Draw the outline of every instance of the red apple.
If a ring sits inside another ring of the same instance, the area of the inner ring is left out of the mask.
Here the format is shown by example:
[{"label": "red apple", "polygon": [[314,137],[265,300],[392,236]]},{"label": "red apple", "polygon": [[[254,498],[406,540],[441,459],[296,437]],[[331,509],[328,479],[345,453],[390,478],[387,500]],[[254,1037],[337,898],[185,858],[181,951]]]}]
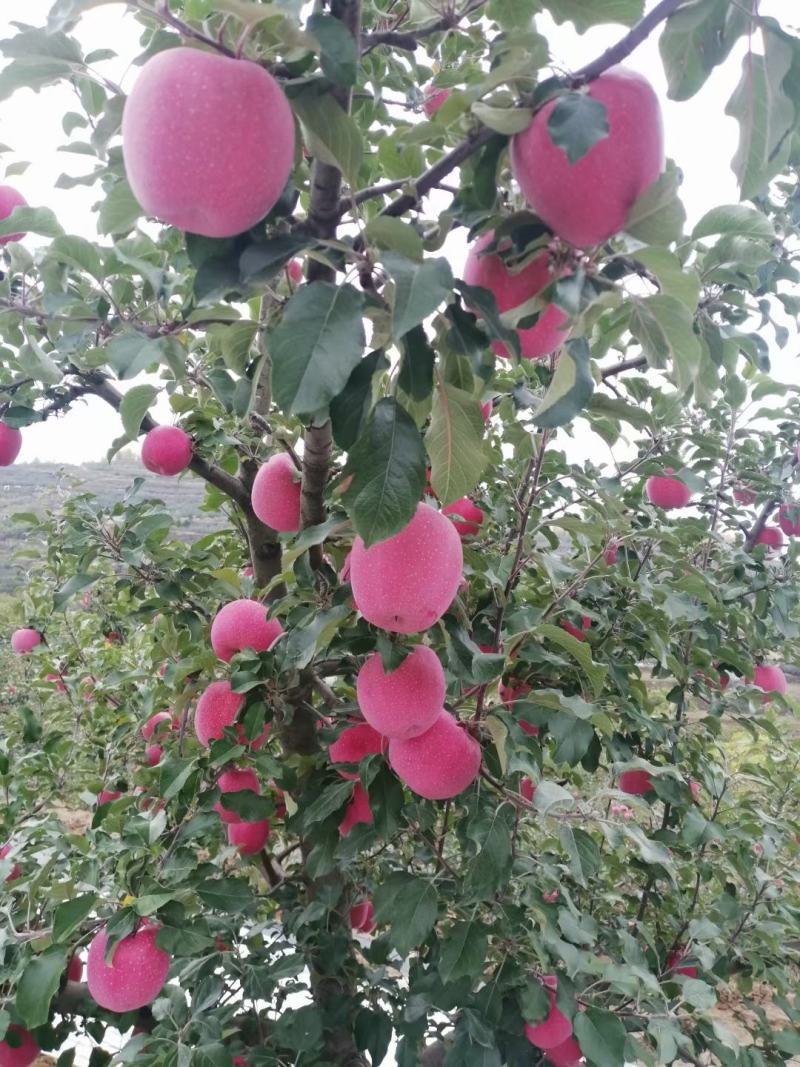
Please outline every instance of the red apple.
[{"label": "red apple", "polygon": [[591,621],[588,616],[582,616],[582,628],[580,629],[568,620],[564,619],[560,620],[560,625],[572,636],[582,642],[586,642],[586,632],[591,628]]},{"label": "red apple", "polygon": [[666,510],[685,507],[691,499],[691,490],[678,477],[672,477],[672,468],[666,468],[664,475],[650,477],[646,483],[646,494],[651,503]]},{"label": "red apple", "polygon": [[[15,863],[9,875],[5,878],[5,882],[8,883],[15,881],[22,876],[23,873],[21,867]],[[12,849],[13,845],[13,842],[7,842],[0,849],[0,860],[4,859]]]},{"label": "red apple", "polygon": [[686,966],[682,965],[687,956],[685,949],[678,948],[672,951],[667,958],[667,968],[671,973],[684,975],[690,978],[697,978],[698,970],[695,966]]},{"label": "red apple", "polygon": [[157,766],[160,762],[163,755],[163,749],[160,745],[154,744],[149,744],[145,750],[145,758],[148,766],[153,767]]},{"label": "red apple", "polygon": [[[220,775],[217,781],[218,788],[222,794],[244,791],[251,791],[259,796],[261,791],[259,780],[255,772],[248,768],[231,768]],[[233,811],[225,809],[219,800],[212,809],[218,813],[223,822],[227,824],[234,824],[243,821],[240,815]]]},{"label": "red apple", "polygon": [[267,820],[251,822],[243,821],[226,825],[226,833],[229,844],[236,847],[241,855],[253,855],[262,851],[268,840],[271,826]]},{"label": "red apple", "polygon": [[784,538],[782,529],[772,526],[764,526],[757,536],[754,543],[766,545],[771,550],[779,550],[784,544]]},{"label": "red apple", "polygon": [[789,505],[783,504],[780,509],[778,523],[780,528],[786,536],[795,537],[800,537],[800,505],[794,504]]},{"label": "red apple", "polygon": [[374,908],[371,900],[367,899],[357,904],[352,906],[350,910],[350,923],[353,930],[360,933],[369,934],[373,932],[376,925],[374,915]]},{"label": "red apple", "polygon": [[284,451],[271,456],[259,469],[253,484],[251,498],[253,510],[261,522],[279,532],[296,532],[300,529],[301,515],[301,488],[300,475],[290,455]]},{"label": "red apple", "polygon": [[[6,185],[0,185],[0,219],[5,219],[10,216],[17,207],[27,206],[27,201],[17,190],[10,186]],[[25,235],[23,232],[0,237],[0,245],[4,245],[8,243],[21,240]]]},{"label": "red apple", "polygon": [[771,694],[775,693],[785,695],[789,686],[784,673],[780,667],[766,664],[756,666],[751,684],[765,692],[764,704],[768,702]]},{"label": "red apple", "polygon": [[99,807],[119,799],[122,795],[120,791],[104,790],[97,794],[97,806]]},{"label": "red apple", "polygon": [[164,985],[170,965],[170,956],[156,945],[156,938],[160,927],[143,921],[134,933],[123,939],[115,946],[110,966],[106,962],[107,931],[105,927],[96,934],[89,947],[87,961],[87,981],[90,994],[98,1005],[111,1011],[121,1013],[141,1008],[153,1002]]},{"label": "red apple", "polygon": [[276,203],[288,179],[294,160],[294,124],[291,110],[282,89],[262,65],[193,48],[181,47],[160,51],[146,62],[125,104],[122,127],[124,161],[131,189],[146,213],[180,229],[209,237],[229,237],[242,233],[261,221]]},{"label": "red apple", "polygon": [[745,506],[750,506],[756,502],[757,498],[757,493],[753,490],[745,486],[741,486],[734,490],[733,494],[735,501]]},{"label": "red apple", "polygon": [[478,743],[448,711],[441,711],[434,724],[426,733],[408,740],[390,740],[388,753],[390,765],[401,780],[416,794],[430,800],[448,799],[457,796],[470,786],[478,776],[481,763],[481,749]]},{"label": "red apple", "polygon": [[369,801],[368,793],[360,782],[355,782],[352,797],[346,809],[345,814],[339,826],[339,832],[342,837],[348,836],[352,829],[359,824],[372,824],[374,820]]},{"label": "red apple", "polygon": [[442,514],[453,518],[453,524],[462,540],[478,534],[486,514],[468,498],[464,497],[442,508]]},{"label": "red apple", "polygon": [[174,476],[180,473],[190,465],[193,454],[192,440],[180,427],[170,426],[157,426],[150,430],[144,440],[141,450],[141,460],[146,469],[154,473],[165,476]]},{"label": "red apple", "polygon": [[31,1032],[17,1025],[13,1024],[8,1027],[7,1035],[14,1041],[13,1045],[6,1040],[0,1041],[0,1067],[29,1067],[40,1056],[40,1049]]},{"label": "red apple", "polygon": [[652,779],[651,775],[645,770],[630,770],[622,773],[619,779],[618,788],[623,792],[630,795],[645,795],[654,791]]},{"label": "red apple", "polygon": [[215,653],[222,660],[227,662],[237,653],[247,648],[258,652],[268,651],[283,631],[280,621],[267,618],[267,610],[264,605],[250,599],[239,599],[226,605],[217,613],[212,624],[210,634],[211,643]]},{"label": "red apple", "polygon": [[173,727],[173,719],[171,713],[164,711],[152,715],[141,728],[142,737],[149,742],[154,735],[166,735]]},{"label": "red apple", "polygon": [[[343,730],[338,737],[329,747],[329,757],[332,764],[356,764],[371,755],[382,753],[384,746],[384,737],[368,723],[359,723]],[[358,780],[359,774],[337,768],[338,773],[344,778],[351,780]]]},{"label": "red apple", "polygon": [[425,86],[423,90],[424,98],[423,109],[426,116],[430,118],[442,107],[449,97],[451,91],[446,88],[438,88],[432,83]]},{"label": "red apple", "polygon": [[298,259],[293,259],[288,264],[286,268],[289,278],[296,286],[302,283],[304,278],[302,263]]},{"label": "red apple", "polygon": [[406,739],[417,736],[427,731],[433,724],[444,705],[446,686],[443,668],[434,651],[425,645],[417,645],[398,668],[387,674],[384,670],[380,653],[373,653],[361,668],[357,677],[357,695],[359,706],[367,722],[383,737]]},{"label": "red apple", "polygon": [[11,647],[14,652],[18,654],[26,654],[30,652],[41,643],[42,639],[41,635],[38,631],[31,628],[22,628],[14,631],[11,637]]},{"label": "red apple", "polygon": [[611,69],[589,84],[588,95],[606,106],[609,134],[598,142],[581,158],[571,165],[564,150],[553,142],[548,122],[559,101],[551,100],[535,114],[531,125],[512,139],[511,155],[512,171],[531,207],[558,236],[580,248],[601,244],[623,229],[629,212],[636,201],[658,177],[664,166],[663,132],[659,101],[650,84],[639,74],[619,66]]},{"label": "red apple", "polygon": [[608,566],[612,566],[616,564],[621,545],[617,542],[610,542],[604,552],[604,560]]},{"label": "red apple", "polygon": [[547,1062],[552,1067],[577,1067],[582,1061],[583,1057],[581,1049],[574,1037],[570,1037],[563,1043],[547,1051],[545,1058]]},{"label": "red apple", "polygon": [[18,456],[22,443],[22,436],[19,430],[8,426],[4,423],[0,422],[0,467],[12,465]]},{"label": "red apple", "polygon": [[83,977],[84,967],[83,962],[77,952],[70,958],[67,968],[67,980],[74,982],[81,982]]},{"label": "red apple", "polygon": [[570,1021],[556,1006],[557,977],[548,974],[542,980],[547,989],[550,1005],[548,1014],[544,1021],[536,1024],[525,1024],[524,1031],[527,1040],[536,1047],[545,1051],[559,1047],[572,1036],[572,1025]]}]

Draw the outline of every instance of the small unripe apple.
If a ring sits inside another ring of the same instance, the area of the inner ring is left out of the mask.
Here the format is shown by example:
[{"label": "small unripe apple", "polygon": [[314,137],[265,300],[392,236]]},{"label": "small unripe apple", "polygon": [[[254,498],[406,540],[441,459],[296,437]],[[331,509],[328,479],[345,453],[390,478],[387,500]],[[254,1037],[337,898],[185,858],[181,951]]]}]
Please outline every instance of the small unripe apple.
[{"label": "small unripe apple", "polygon": [[[371,755],[383,753],[384,739],[380,733],[367,723],[360,723],[344,729],[337,739],[329,747],[329,757],[332,764],[356,764]],[[351,780],[357,780],[360,775],[336,767],[338,773],[344,778]]]},{"label": "small unripe apple", "polygon": [[[218,788],[222,794],[244,791],[251,791],[259,796],[261,791],[259,780],[255,772],[248,768],[231,768],[220,775],[217,781]],[[229,811],[223,807],[220,800],[212,807],[218,814],[223,822],[227,824],[234,824],[242,821],[242,817],[234,811]]]},{"label": "small unripe apple", "polygon": [[103,790],[97,794],[97,806],[99,807],[118,799],[122,796],[121,792],[112,790]]},{"label": "small unripe apple", "polygon": [[261,221],[276,203],[288,179],[294,160],[294,122],[287,99],[275,79],[260,64],[181,46],[159,52],[146,62],[126,102],[122,122],[123,154],[128,178],[135,197],[146,212],[179,229],[209,237],[221,238],[239,235]]},{"label": "small unripe apple", "polygon": [[459,795],[473,783],[479,774],[481,761],[481,749],[478,743],[449,712],[441,711],[433,726],[424,734],[408,740],[390,740],[388,753],[390,765],[401,780],[416,794],[430,800],[448,799]]},{"label": "small unripe apple", "polygon": [[70,958],[67,968],[66,976],[68,981],[77,982],[81,982],[83,977],[84,967],[83,962],[77,952]]},{"label": "small unripe apple", "polygon": [[376,925],[374,915],[374,908],[371,900],[367,899],[357,904],[352,906],[349,913],[351,928],[355,931],[361,933],[368,934],[373,932]]},{"label": "small unripe apple", "polygon": [[800,537],[800,505],[794,504],[790,505],[782,505],[780,509],[778,523],[784,534],[791,537]]},{"label": "small unripe apple", "polygon": [[226,825],[226,833],[229,844],[236,847],[241,855],[253,855],[262,851],[266,844],[270,834],[270,823],[266,820],[251,822],[243,821]]},{"label": "small unripe apple", "polygon": [[436,654],[427,646],[417,645],[397,669],[388,674],[384,670],[380,653],[373,653],[361,668],[357,677],[357,695],[359,706],[367,722],[380,734],[388,738],[408,739],[424,733],[432,726],[443,707],[446,690],[444,671]]},{"label": "small unripe apple", "polygon": [[180,427],[168,426],[157,426],[150,430],[144,440],[141,450],[141,460],[146,469],[154,473],[165,476],[174,476],[187,469],[192,460],[193,450],[191,438]]},{"label": "small unripe apple", "polygon": [[589,84],[588,95],[606,106],[609,135],[596,142],[582,158],[571,164],[565,151],[554,143],[548,125],[551,114],[558,105],[558,99],[551,100],[536,113],[529,127],[513,137],[511,147],[512,171],[525,197],[533,209],[558,236],[581,249],[600,244],[623,229],[630,210],[636,201],[660,175],[664,164],[663,130],[658,97],[648,82],[637,73],[617,65]]},{"label": "small unripe apple", "polygon": [[754,544],[762,544],[766,546],[771,550],[776,550],[781,548],[784,544],[784,535],[780,528],[772,526],[764,526],[758,534],[755,540]]},{"label": "small unripe apple", "polygon": [[346,837],[357,824],[372,824],[374,820],[373,814],[370,806],[368,793],[360,782],[355,782],[352,797],[346,809],[345,814],[339,826],[340,836]]},{"label": "small unripe apple", "polygon": [[14,631],[11,637],[11,647],[14,652],[18,654],[25,654],[29,653],[41,643],[42,639],[41,635],[38,631],[31,628],[22,628]]},{"label": "small unripe apple", "polygon": [[664,475],[651,476],[646,483],[646,493],[649,500],[652,504],[666,510],[685,507],[691,499],[692,493],[686,484],[676,477],[672,477],[672,470],[667,468]]},{"label": "small unripe apple", "polygon": [[649,793],[654,792],[654,788],[651,775],[645,770],[630,770],[622,773],[619,779],[618,788],[623,792],[630,795],[645,795]]},{"label": "small unripe apple", "polygon": [[18,456],[22,443],[22,436],[20,430],[8,426],[4,423],[0,422],[0,467],[12,465]]},{"label": "small unripe apple", "polygon": [[[17,207],[22,207],[27,206],[27,202],[20,192],[8,185],[0,185],[0,219],[5,219],[10,216]],[[25,235],[23,232],[0,237],[0,245],[4,245],[8,243],[21,240]]]},{"label": "small unripe apple", "polygon": [[[19,864],[15,863],[9,875],[5,878],[5,882],[8,883],[15,881],[22,876],[23,872]],[[13,845],[13,842],[7,842],[0,849],[0,860],[4,859],[12,849]]]},{"label": "small unripe apple", "polygon": [[108,938],[106,928],[101,929],[94,937],[89,947],[87,959],[87,981],[90,994],[98,1005],[111,1011],[121,1013],[141,1008],[153,1002],[163,987],[170,965],[170,956],[156,945],[156,939],[160,926],[143,922],[134,933],[123,939],[115,946],[110,967],[106,964],[105,957]]},{"label": "small unripe apple", "polygon": [[478,534],[486,514],[468,498],[464,497],[442,508],[442,514],[453,517],[453,524],[460,537],[464,539]]},{"label": "small unripe apple", "polygon": [[427,118],[431,118],[444,104],[450,96],[450,90],[446,88],[439,88],[431,83],[424,87],[423,92],[424,98],[423,109]]},{"label": "small unripe apple", "polygon": [[548,974],[541,979],[547,990],[550,1006],[548,1014],[544,1021],[536,1024],[525,1024],[524,1031],[527,1040],[536,1047],[546,1051],[560,1046],[571,1037],[573,1030],[571,1022],[556,1006],[557,977]]},{"label": "small unripe apple", "polygon": [[173,719],[171,714],[166,711],[156,713],[150,717],[142,727],[141,731],[143,738],[149,742],[154,735],[166,735],[168,731],[172,729],[173,725]]},{"label": "small unripe apple", "polygon": [[301,486],[299,473],[289,453],[281,452],[272,456],[259,468],[253,484],[251,498],[253,510],[260,521],[278,532],[296,532],[300,529],[301,515]]},{"label": "small unripe apple", "polygon": [[157,744],[149,744],[145,750],[145,758],[148,766],[153,767],[157,766],[160,762],[163,755],[163,748]]},{"label": "small unripe apple", "polygon": [[559,1045],[548,1050],[545,1057],[546,1061],[553,1067],[579,1067],[582,1061],[583,1057],[582,1051],[574,1037],[569,1037],[566,1041]]},{"label": "small unripe apple", "polygon": [[14,1041],[13,1045],[6,1040],[0,1041],[0,1067],[29,1067],[40,1056],[40,1048],[30,1032],[18,1025],[13,1024],[8,1027],[7,1035]]},{"label": "small unripe apple", "polygon": [[698,972],[697,968],[691,965],[687,966],[683,965],[683,961],[687,958],[687,954],[684,948],[677,948],[670,953],[667,959],[667,968],[671,973],[684,975],[690,978],[697,978]]},{"label": "small unripe apple", "polygon": [[247,599],[239,599],[226,605],[217,613],[211,626],[210,637],[213,650],[222,661],[229,662],[233,655],[245,649],[251,649],[257,652],[268,651],[283,631],[280,621],[268,619],[266,607],[256,601]]},{"label": "small unripe apple", "polygon": [[[528,303],[555,280],[555,275],[551,272],[549,252],[545,251],[536,256],[520,271],[512,274],[499,254],[483,252],[495,237],[492,230],[480,237],[470,249],[464,271],[464,279],[467,284],[489,290],[493,294],[499,313],[510,312]],[[565,327],[567,316],[561,308],[549,303],[541,312],[535,324],[531,327],[518,329],[522,358],[530,360],[542,358],[555,350],[567,339],[568,331]],[[511,354],[502,341],[492,341],[492,350],[498,355],[507,359]]]},{"label": "small unripe apple", "polygon": [[767,664],[762,664],[755,667],[752,685],[765,692],[764,704],[768,702],[771,694],[776,693],[784,696],[788,689],[788,684],[784,673],[780,667]]},{"label": "small unripe apple", "polygon": [[351,563],[351,584],[360,612],[372,624],[389,631],[408,634],[426,630],[441,618],[453,601],[462,577],[463,557],[460,538],[451,521],[429,505],[421,502],[408,525],[393,537],[367,548],[359,536],[354,540]]}]

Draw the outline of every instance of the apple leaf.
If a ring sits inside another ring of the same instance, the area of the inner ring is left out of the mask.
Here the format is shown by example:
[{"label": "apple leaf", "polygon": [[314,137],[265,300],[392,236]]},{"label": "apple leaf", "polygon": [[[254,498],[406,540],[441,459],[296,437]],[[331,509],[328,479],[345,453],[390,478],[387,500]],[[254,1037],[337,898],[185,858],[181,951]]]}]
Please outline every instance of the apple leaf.
[{"label": "apple leaf", "polygon": [[394,284],[392,332],[395,338],[399,338],[421,323],[452,295],[453,278],[449,262],[443,257],[416,263],[394,252],[385,252],[383,262]]},{"label": "apple leaf", "polygon": [[567,343],[560,352],[555,372],[549,387],[539,407],[533,417],[535,423],[544,428],[555,428],[567,424],[588,405],[594,391],[594,380],[591,373],[589,348],[585,339],[579,338]]},{"label": "apple leaf", "polygon": [[51,209],[42,207],[38,208],[25,206],[15,208],[8,216],[0,221],[0,237],[6,237],[17,233],[34,234],[45,237],[53,238],[65,233],[57,220],[55,215]]},{"label": "apple leaf", "polygon": [[630,325],[631,333],[640,343],[650,366],[663,368],[671,362],[678,389],[683,392],[692,385],[699,372],[702,352],[698,338],[693,329],[693,316],[685,304],[673,296],[658,294],[651,297],[635,299]]},{"label": "apple leaf", "polygon": [[649,186],[633,205],[626,220],[625,231],[631,236],[647,244],[664,245],[679,240],[682,234],[686,216],[684,207],[679,198],[680,173],[671,161],[665,170],[654,183]]},{"label": "apple leaf", "polygon": [[590,1007],[586,1011],[577,1013],[574,1022],[575,1035],[588,1063],[594,1067],[622,1067],[626,1060],[625,1054],[626,1032],[623,1022],[616,1014],[598,1008]]},{"label": "apple leaf", "polygon": [[673,13],[667,21],[659,39],[659,47],[668,83],[668,96],[674,100],[687,100],[701,89],[712,70],[726,59],[737,40],[747,29],[751,17],[744,4],[732,4],[727,0],[706,0],[706,2],[686,5]]},{"label": "apple leaf", "polygon": [[567,93],[557,98],[556,104],[548,118],[548,129],[553,143],[564,151],[570,165],[574,165],[587,154],[596,143],[608,137],[609,133],[608,113],[604,104],[585,93],[576,91]]},{"label": "apple leaf", "polygon": [[333,436],[337,445],[344,450],[350,450],[357,440],[372,403],[374,376],[389,368],[389,363],[381,348],[362,358],[350,375],[344,389],[331,401],[330,408]]},{"label": "apple leaf", "polygon": [[66,955],[64,949],[52,949],[30,960],[17,986],[15,1007],[24,1024],[30,1028],[43,1025],[48,1021],[50,1003],[59,986],[66,967]]},{"label": "apple leaf", "polygon": [[[353,118],[345,112],[335,99],[320,86],[311,84],[289,95],[290,104],[305,130],[307,144],[310,154],[339,169],[351,187],[357,187],[358,175],[363,156],[363,138]],[[267,6],[263,10],[272,10]]]},{"label": "apple leaf", "polygon": [[320,46],[320,60],[323,73],[331,81],[340,86],[349,87],[355,84],[357,75],[359,58],[354,38],[340,19],[315,12],[309,19],[306,26],[307,31],[315,37]]},{"label": "apple leaf", "polygon": [[483,449],[484,424],[479,401],[476,396],[439,379],[436,384],[430,423],[425,440],[431,463],[431,484],[440,502],[446,504],[465,496],[475,487],[487,462]]},{"label": "apple leaf", "polygon": [[436,889],[433,883],[426,879],[398,871],[388,875],[376,888],[373,899],[376,918],[379,923],[388,925],[390,929],[390,942],[403,956],[407,955],[425,939],[432,929],[437,917],[438,909]]},{"label": "apple leaf", "polygon": [[755,208],[745,204],[733,204],[713,208],[704,215],[695,226],[692,232],[692,240],[699,240],[707,237],[732,235],[754,239],[773,240],[775,235],[774,224],[764,213]]}]

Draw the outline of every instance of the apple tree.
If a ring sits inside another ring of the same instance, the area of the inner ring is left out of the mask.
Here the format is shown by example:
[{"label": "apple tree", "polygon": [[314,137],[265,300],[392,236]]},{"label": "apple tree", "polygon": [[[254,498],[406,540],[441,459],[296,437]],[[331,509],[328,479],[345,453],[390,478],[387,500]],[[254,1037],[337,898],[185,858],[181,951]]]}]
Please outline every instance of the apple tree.
[{"label": "apple tree", "polygon": [[[90,173],[58,182],[96,190],[96,240],[68,233],[48,205],[25,204],[24,178],[12,162],[0,191],[0,464],[12,465],[29,426],[48,418],[74,428],[85,396],[100,397],[120,414],[113,454],[142,437],[141,464],[161,479],[156,497],[137,481],[111,506],[81,489],[48,514],[22,512],[24,578],[3,616],[1,935],[0,1067],[23,1067],[47,1049],[63,1064],[120,1062],[163,1067],[434,1065],[500,1067],[693,1063],[777,1067],[800,1053],[796,988],[800,920],[800,747],[790,684],[799,649],[800,396],[770,376],[770,353],[795,343],[800,302],[800,37],[750,0],[534,0],[259,2],[255,0],[128,0],[118,26],[142,46],[124,89],[107,75],[114,47],[84,54],[79,22],[100,0],[56,0],[44,28],[23,24],[1,45],[0,100],[11,109],[18,89],[71,85],[76,105],[62,120],[67,149],[90,160]],[[737,49],[742,77],[726,109],[741,129],[733,165],[742,197],[688,223],[680,198],[681,160],[664,160],[660,100],[623,62],[656,33],[671,100],[685,101],[686,122],[716,123],[691,100]],[[583,68],[565,72],[552,58],[543,15],[581,31],[616,23],[618,42]],[[213,531],[187,544],[176,528],[169,497],[176,476],[202,478]]]}]

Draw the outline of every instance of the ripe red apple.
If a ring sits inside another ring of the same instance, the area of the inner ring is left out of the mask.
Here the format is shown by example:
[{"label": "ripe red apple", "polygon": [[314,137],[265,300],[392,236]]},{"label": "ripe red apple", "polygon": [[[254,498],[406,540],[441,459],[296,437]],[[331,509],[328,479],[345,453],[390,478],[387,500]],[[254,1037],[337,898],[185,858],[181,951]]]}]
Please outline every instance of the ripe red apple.
[{"label": "ripe red apple", "polygon": [[698,970],[695,966],[683,966],[682,963],[688,957],[685,949],[679,948],[672,951],[667,958],[667,968],[671,973],[684,975],[690,978],[697,978]]},{"label": "ripe red apple", "polygon": [[192,461],[193,449],[191,438],[180,427],[170,426],[157,426],[150,430],[144,439],[141,450],[141,460],[146,469],[154,473],[165,476],[174,476],[185,470]]},{"label": "ripe red apple", "polygon": [[745,506],[750,506],[756,502],[757,498],[757,493],[753,490],[745,486],[741,486],[734,490],[733,494],[735,501]]},{"label": "ripe red apple", "polygon": [[355,782],[352,797],[346,809],[345,814],[339,826],[339,832],[342,837],[348,836],[352,829],[359,824],[372,824],[374,820],[373,814],[369,802],[368,793],[360,782]]},{"label": "ripe red apple", "polygon": [[[5,882],[9,883],[14,881],[21,877],[23,873],[21,867],[15,863],[9,875],[5,878]],[[4,859],[12,849],[13,845],[13,842],[7,842],[0,849],[0,860]]]},{"label": "ripe red apple", "polygon": [[485,423],[488,423],[493,411],[493,400],[489,400],[481,404],[481,413]]},{"label": "ripe red apple", "polygon": [[198,700],[194,718],[194,724],[196,735],[201,744],[208,747],[211,741],[221,739],[225,728],[234,725],[239,737],[240,744],[247,745],[254,751],[261,750],[269,735],[270,725],[266,724],[260,735],[250,742],[246,738],[243,724],[234,722],[245,700],[244,695],[233,693],[229,681],[217,681],[210,684]]},{"label": "ripe red apple", "polygon": [[631,795],[644,795],[654,791],[651,775],[646,770],[630,770],[622,773],[619,778],[618,787],[622,792]]},{"label": "ripe red apple", "polygon": [[0,421],[0,467],[12,465],[18,456],[22,443],[22,436],[19,430],[8,426]]},{"label": "ripe red apple", "polygon": [[118,799],[123,795],[120,791],[104,790],[97,794],[97,806],[99,807],[103,805],[114,801]]},{"label": "ripe red apple", "polygon": [[571,164],[565,152],[553,142],[547,123],[559,100],[550,101],[536,113],[530,126],[512,139],[511,154],[512,172],[531,207],[559,237],[580,248],[601,244],[623,229],[629,212],[636,201],[658,177],[664,166],[663,130],[658,98],[649,83],[639,74],[618,66],[607,71],[588,86],[588,95],[606,106],[609,134],[594,144],[582,158]]},{"label": "ripe red apple", "polygon": [[77,982],[81,982],[83,977],[84,967],[83,962],[77,952],[70,958],[67,968],[66,976],[68,981]]},{"label": "ripe red apple", "polygon": [[423,92],[424,98],[423,109],[427,118],[431,118],[444,104],[450,96],[450,90],[446,88],[439,88],[431,83],[424,87]]},{"label": "ripe red apple", "polygon": [[350,910],[350,923],[353,930],[360,933],[369,934],[373,932],[376,926],[374,915],[374,906],[369,898],[357,904],[352,906]]},{"label": "ripe red apple", "polygon": [[486,514],[468,498],[464,497],[442,508],[442,514],[452,517],[457,517],[452,521],[455,528],[462,540],[478,534]]},{"label": "ripe red apple", "polygon": [[519,791],[521,796],[530,803],[532,803],[536,790],[536,783],[531,778],[527,777],[521,781]]},{"label": "ripe red apple", "polygon": [[527,1040],[536,1047],[545,1051],[559,1047],[567,1041],[572,1035],[572,1025],[570,1021],[556,1006],[557,977],[547,974],[542,980],[547,989],[550,1005],[548,1014],[544,1021],[536,1024],[525,1024],[524,1031]]},{"label": "ripe red apple", "polygon": [[303,267],[301,261],[297,259],[293,259],[288,264],[286,268],[289,278],[296,286],[302,283],[304,279]]},{"label": "ripe red apple", "polygon": [[[520,271],[513,273],[507,268],[501,256],[495,253],[484,253],[484,249],[495,239],[492,230],[480,237],[470,249],[464,271],[464,280],[470,285],[487,289],[492,292],[500,313],[513,311],[530,301],[555,280],[555,275],[551,272],[549,255],[546,250],[538,255]],[[541,358],[551,353],[565,341],[568,335],[566,314],[554,304],[547,304],[533,326],[518,330],[522,357],[529,360]],[[492,349],[498,355],[507,359],[511,354],[502,341],[493,341]]]},{"label": "ripe red apple", "polygon": [[[337,739],[329,747],[329,757],[332,764],[356,764],[371,755],[382,753],[384,746],[384,739],[379,732],[367,723],[361,723],[345,728]],[[344,778],[351,780],[358,780],[358,774],[347,771],[337,767],[338,773]]]},{"label": "ripe red apple", "polygon": [[301,515],[301,490],[300,475],[290,455],[284,451],[271,456],[259,469],[253,484],[251,498],[253,510],[261,522],[280,532],[296,532],[300,529]]},{"label": "ripe red apple", "polygon": [[699,782],[693,779],[690,779],[688,784],[690,789],[693,801],[698,801],[700,797],[701,788]]},{"label": "ripe red apple", "polygon": [[153,767],[157,766],[160,762],[163,755],[163,748],[157,744],[149,744],[145,750],[145,758],[148,766]]},{"label": "ripe red apple", "polygon": [[[7,219],[17,207],[27,206],[27,202],[20,192],[8,185],[0,185],[0,219]],[[8,243],[21,240],[25,235],[23,232],[0,237],[0,245],[4,245]]]},{"label": "ripe red apple", "polygon": [[687,505],[691,499],[692,494],[690,489],[678,478],[672,476],[672,468],[665,468],[665,474],[650,477],[646,483],[646,494],[651,503],[666,510],[671,509],[681,508]]},{"label": "ripe red apple", "polygon": [[574,1037],[570,1037],[563,1043],[555,1047],[548,1050],[545,1057],[546,1061],[553,1067],[577,1067],[582,1062],[583,1056],[581,1049]]},{"label": "ripe red apple", "polygon": [[473,783],[479,774],[481,761],[481,747],[450,713],[442,711],[432,727],[422,735],[408,740],[390,740],[388,753],[390,765],[401,780],[414,792],[427,799],[434,800],[450,799],[461,793]]},{"label": "ripe red apple", "polygon": [[[222,794],[244,791],[251,791],[259,796],[261,791],[259,780],[255,772],[248,768],[231,768],[220,775],[217,781],[218,788]],[[219,800],[212,809],[219,814],[222,821],[227,824],[241,823],[242,819],[236,812],[225,809]]]},{"label": "ripe red apple", "polygon": [[11,647],[14,652],[18,654],[26,654],[30,652],[41,643],[42,639],[41,635],[38,631],[31,628],[22,628],[14,631],[11,637]]},{"label": "ripe red apple", "polygon": [[210,639],[214,651],[221,660],[229,662],[233,655],[245,649],[261,652],[269,650],[283,631],[283,628],[278,620],[268,619],[266,606],[250,599],[239,599],[224,606],[217,614],[211,626]]},{"label": "ripe red apple", "polygon": [[617,542],[610,542],[604,553],[604,560],[608,566],[612,566],[616,564],[621,545]]},{"label": "ripe red apple", "polygon": [[268,840],[271,826],[267,820],[251,822],[243,821],[227,825],[226,832],[229,844],[236,847],[241,855],[253,855],[262,851]]},{"label": "ripe red apple", "polygon": [[30,1032],[15,1024],[8,1026],[7,1034],[14,1041],[13,1046],[6,1040],[0,1041],[0,1067],[28,1067],[40,1056],[40,1048]]},{"label": "ripe red apple", "polygon": [[445,613],[455,597],[462,577],[463,557],[460,538],[451,521],[427,504],[421,502],[409,524],[393,537],[367,548],[359,536],[354,540],[351,563],[351,586],[360,611],[369,622],[386,630],[408,634],[428,629]]},{"label": "ripe red apple", "polygon": [[766,545],[771,550],[779,550],[784,544],[784,536],[782,531],[779,527],[769,526],[764,526],[757,536],[754,543]]},{"label": "ripe red apple", "polygon": [[140,1008],[153,1002],[164,985],[170,965],[170,956],[156,945],[156,939],[160,926],[143,921],[134,933],[123,939],[115,946],[110,967],[105,961],[107,938],[106,928],[101,929],[94,937],[89,947],[87,961],[87,981],[90,994],[98,1005],[114,1012],[121,1013]]},{"label": "ripe red apple", "polygon": [[123,153],[128,179],[136,197],[146,213],[180,229],[209,237],[228,237],[243,233],[264,218],[276,203],[288,179],[294,160],[294,121],[286,97],[276,81],[261,65],[183,46],[159,52],[144,65],[126,103],[122,121]]},{"label": "ripe red apple", "polygon": [[767,664],[756,665],[753,679],[751,684],[765,692],[764,704],[768,702],[771,694],[775,693],[785,695],[789,686],[784,673],[780,667]]},{"label": "ripe red apple", "polygon": [[248,565],[243,568],[242,573],[242,577],[247,578],[254,578],[254,571],[252,565]]},{"label": "ripe red apple", "polygon": [[143,738],[149,742],[154,735],[166,735],[173,726],[173,719],[171,714],[166,711],[156,713],[150,717],[142,727],[141,731]]},{"label": "ripe red apple", "polygon": [[800,505],[795,504],[787,505],[783,504],[780,508],[778,523],[780,528],[786,536],[795,537],[800,537]]},{"label": "ripe red apple", "polygon": [[586,641],[586,632],[591,628],[591,621],[588,616],[582,616],[582,628],[580,629],[568,620],[564,619],[560,620],[560,625],[572,636],[578,640],[584,642]]},{"label": "ripe red apple", "polygon": [[64,693],[67,691],[61,675],[57,674],[49,673],[46,676],[46,681],[54,683],[56,691],[60,693]]},{"label": "ripe red apple", "polygon": [[443,707],[446,689],[444,672],[436,654],[427,646],[417,645],[397,669],[386,675],[379,652],[373,653],[361,668],[357,677],[357,699],[364,718],[379,734],[389,738],[408,739],[424,733],[432,726]]}]

